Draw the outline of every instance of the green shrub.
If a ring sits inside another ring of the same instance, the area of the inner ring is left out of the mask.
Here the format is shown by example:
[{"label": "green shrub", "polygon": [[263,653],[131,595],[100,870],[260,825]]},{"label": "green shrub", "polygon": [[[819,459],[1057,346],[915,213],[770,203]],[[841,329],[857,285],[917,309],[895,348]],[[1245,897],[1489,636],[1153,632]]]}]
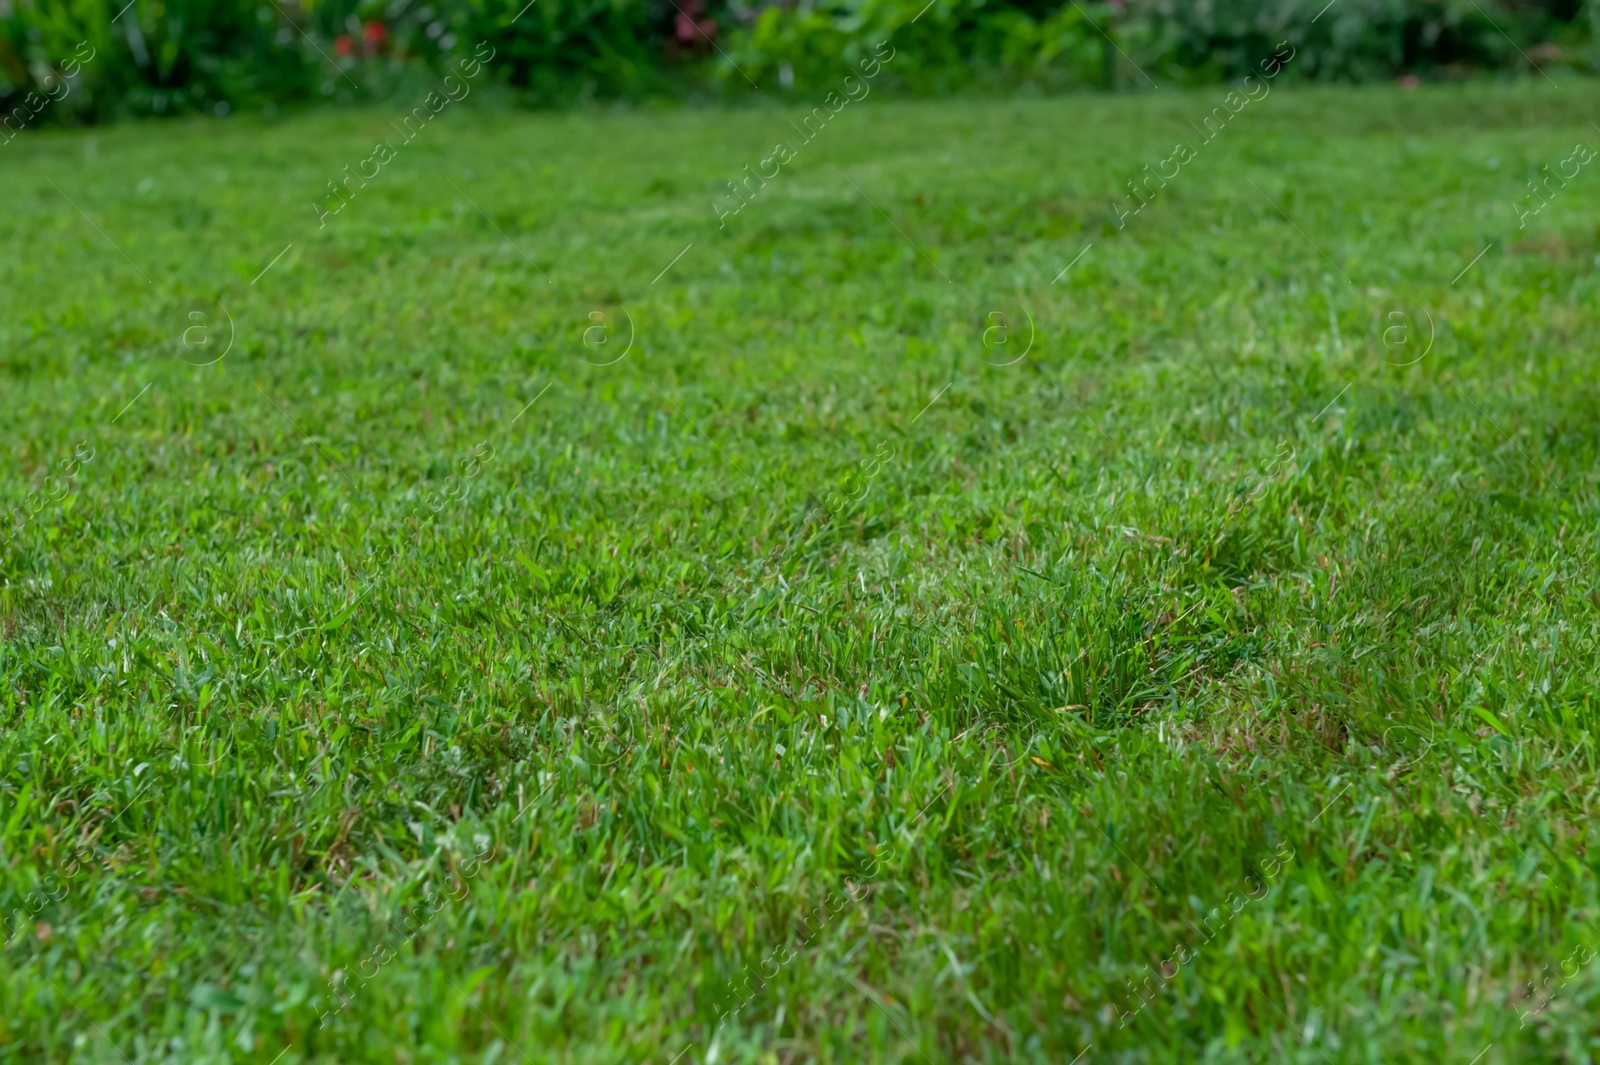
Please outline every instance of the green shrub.
[{"label": "green shrub", "polygon": [[483,41],[495,49],[494,77],[534,104],[685,95],[830,91],[881,41],[891,40],[895,57],[881,84],[921,95],[977,88],[1059,90],[1079,87],[1203,82],[1242,76],[1285,39],[1300,49],[1292,77],[1362,81],[1412,71],[1446,76],[1477,69],[1527,69],[1530,55],[1542,63],[1588,61],[1600,0],[1548,0],[1542,5],[1476,0],[1280,0],[1134,0],[1124,3],[1044,3],[1034,0],[815,0],[794,5],[746,6],[739,0],[311,0],[134,0],[0,0],[0,138],[44,123],[102,121],[120,116],[287,106],[318,100],[384,100]]},{"label": "green shrub", "polygon": [[880,41],[890,40],[896,53],[888,74],[891,82],[917,93],[937,93],[988,80],[1061,89],[1100,82],[1104,58],[1103,39],[1084,13],[1099,8],[1098,21],[1110,15],[1109,4],[1063,5],[1036,16],[1013,4],[966,0],[846,0],[791,10],[770,6],[735,35],[731,59],[762,85],[778,85],[791,81],[797,88],[831,88]]},{"label": "green shrub", "polygon": [[[27,93],[53,93],[59,97],[39,118],[54,120],[101,120],[126,113],[155,114],[305,98],[315,95],[319,59],[306,41],[282,41],[285,24],[266,2],[260,7],[231,0],[168,0],[135,4],[122,13],[103,0],[70,0],[64,3],[23,3],[0,22],[0,99],[25,98]],[[57,86],[68,58],[85,45],[94,55],[62,87]]]},{"label": "green shrub", "polygon": [[896,50],[893,79],[911,92],[933,93],[987,81],[1055,88],[1105,84],[1147,85],[1142,74],[1161,82],[1202,83],[1246,76],[1285,39],[1298,49],[1292,77],[1349,81],[1384,79],[1408,72],[1451,74],[1484,69],[1527,70],[1529,52],[1545,63],[1586,60],[1593,21],[1600,20],[1600,0],[1591,0],[1587,15],[1577,3],[1507,7],[1484,0],[1300,0],[1138,0],[1128,3],[1069,3],[1031,10],[1027,4],[960,0],[937,0],[917,19],[927,0],[827,0],[797,9],[768,8],[734,39],[733,61],[765,86],[786,63],[796,84],[819,87],[837,78],[872,42],[891,36]]},{"label": "green shrub", "polygon": [[[1210,81],[1247,75],[1259,58],[1271,54],[1274,43],[1288,39],[1298,48],[1295,75],[1328,80],[1374,80],[1411,72],[1425,73],[1486,68],[1527,69],[1523,52],[1562,35],[1566,26],[1577,23],[1578,5],[1542,7],[1469,0],[1337,0],[1330,6],[1326,0],[1209,0],[1147,0],[1132,11],[1127,30],[1136,44],[1132,50],[1156,76],[1176,81]],[[1545,49],[1543,59],[1556,59]]]},{"label": "green shrub", "polygon": [[[701,37],[679,45],[671,31],[676,11],[669,0],[539,0],[518,17],[528,0],[473,0],[455,8],[461,36],[490,41],[497,50],[496,66],[505,82],[541,103],[561,104],[598,98],[633,98],[684,93],[704,80],[707,55],[716,58],[714,50]],[[677,0],[687,12],[698,7],[684,0]],[[707,14],[723,26],[727,17]]]}]

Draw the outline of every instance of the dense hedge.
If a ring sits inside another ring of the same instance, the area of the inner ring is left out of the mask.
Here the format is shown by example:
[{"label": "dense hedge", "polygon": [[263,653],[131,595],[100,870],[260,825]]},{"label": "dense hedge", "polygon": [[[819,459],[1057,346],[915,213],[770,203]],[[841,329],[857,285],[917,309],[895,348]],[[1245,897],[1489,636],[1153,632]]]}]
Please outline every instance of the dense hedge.
[{"label": "dense hedge", "polygon": [[490,76],[528,101],[546,103],[678,95],[776,94],[829,88],[879,40],[890,39],[896,55],[882,83],[920,94],[988,87],[1051,89],[1215,80],[1243,75],[1280,40],[1300,49],[1292,77],[1361,80],[1411,73],[1455,77],[1474,70],[1527,70],[1530,63],[1592,66],[1600,0],[1339,0],[1173,0],[1059,3],[1042,0],[814,0],[761,6],[736,0],[533,0],[353,0],[132,0],[0,0],[0,141],[18,129],[50,122],[98,121],[120,115],[278,107],[322,99],[384,99],[484,41],[495,51]]}]

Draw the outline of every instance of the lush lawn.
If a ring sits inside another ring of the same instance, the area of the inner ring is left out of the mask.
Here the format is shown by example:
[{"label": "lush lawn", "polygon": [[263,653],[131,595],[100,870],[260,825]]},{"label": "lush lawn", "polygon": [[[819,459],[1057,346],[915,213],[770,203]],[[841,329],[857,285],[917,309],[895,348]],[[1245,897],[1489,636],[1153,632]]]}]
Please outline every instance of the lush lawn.
[{"label": "lush lawn", "polygon": [[[0,537],[0,1060],[464,1062],[1039,1061],[1501,1062],[1592,1059],[1600,978],[1597,751],[1600,162],[1586,164],[1520,232],[1512,202],[1584,141],[1600,146],[1600,88],[1570,84],[1271,94],[1203,146],[1193,128],[1221,92],[988,103],[853,102],[806,146],[783,111],[542,116],[447,108],[320,229],[312,200],[394,134],[388,113],[147,125],[22,137],[0,149],[0,439]],[[1108,200],[1180,140],[1195,157],[1122,229]],[[721,231],[711,203],[782,140],[796,155]]]}]

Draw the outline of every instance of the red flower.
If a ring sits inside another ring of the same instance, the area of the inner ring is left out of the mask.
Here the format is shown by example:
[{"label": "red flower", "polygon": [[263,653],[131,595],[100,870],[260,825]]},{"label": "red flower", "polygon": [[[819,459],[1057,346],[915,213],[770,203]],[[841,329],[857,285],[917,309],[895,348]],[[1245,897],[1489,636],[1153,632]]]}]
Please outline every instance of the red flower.
[{"label": "red flower", "polygon": [[388,36],[384,25],[378,22],[369,22],[364,25],[362,33],[365,40],[370,46],[377,47],[386,42]]},{"label": "red flower", "polygon": [[705,11],[699,0],[685,0],[683,7],[679,9],[674,22],[675,35],[679,42],[687,44],[699,38],[713,39],[717,26],[715,19],[697,17]]},{"label": "red flower", "polygon": [[339,35],[334,42],[334,50],[336,55],[341,56],[350,56],[354,54],[354,47],[351,37],[347,35]]}]

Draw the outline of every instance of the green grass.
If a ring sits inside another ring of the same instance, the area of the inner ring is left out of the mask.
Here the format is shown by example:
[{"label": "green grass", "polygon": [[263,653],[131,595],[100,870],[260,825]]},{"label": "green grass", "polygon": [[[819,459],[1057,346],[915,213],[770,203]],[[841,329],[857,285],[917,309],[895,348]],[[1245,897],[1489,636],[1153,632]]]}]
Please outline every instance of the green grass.
[{"label": "green grass", "polygon": [[[710,203],[793,132],[781,111],[522,115],[449,108],[321,230],[310,202],[392,133],[385,113],[149,125],[18,138],[4,153],[0,502],[22,508],[0,556],[0,1059],[8,1061],[739,1062],[1504,1062],[1594,1060],[1600,972],[1597,757],[1600,170],[1589,164],[1520,232],[1510,202],[1596,132],[1600,89],[1570,83],[1275,93],[1251,105],[1124,229],[1108,201],[1218,102],[1218,92],[1003,102],[853,103],[721,232]],[[1165,984],[1150,969],[1182,947],[1196,951]]]}]

